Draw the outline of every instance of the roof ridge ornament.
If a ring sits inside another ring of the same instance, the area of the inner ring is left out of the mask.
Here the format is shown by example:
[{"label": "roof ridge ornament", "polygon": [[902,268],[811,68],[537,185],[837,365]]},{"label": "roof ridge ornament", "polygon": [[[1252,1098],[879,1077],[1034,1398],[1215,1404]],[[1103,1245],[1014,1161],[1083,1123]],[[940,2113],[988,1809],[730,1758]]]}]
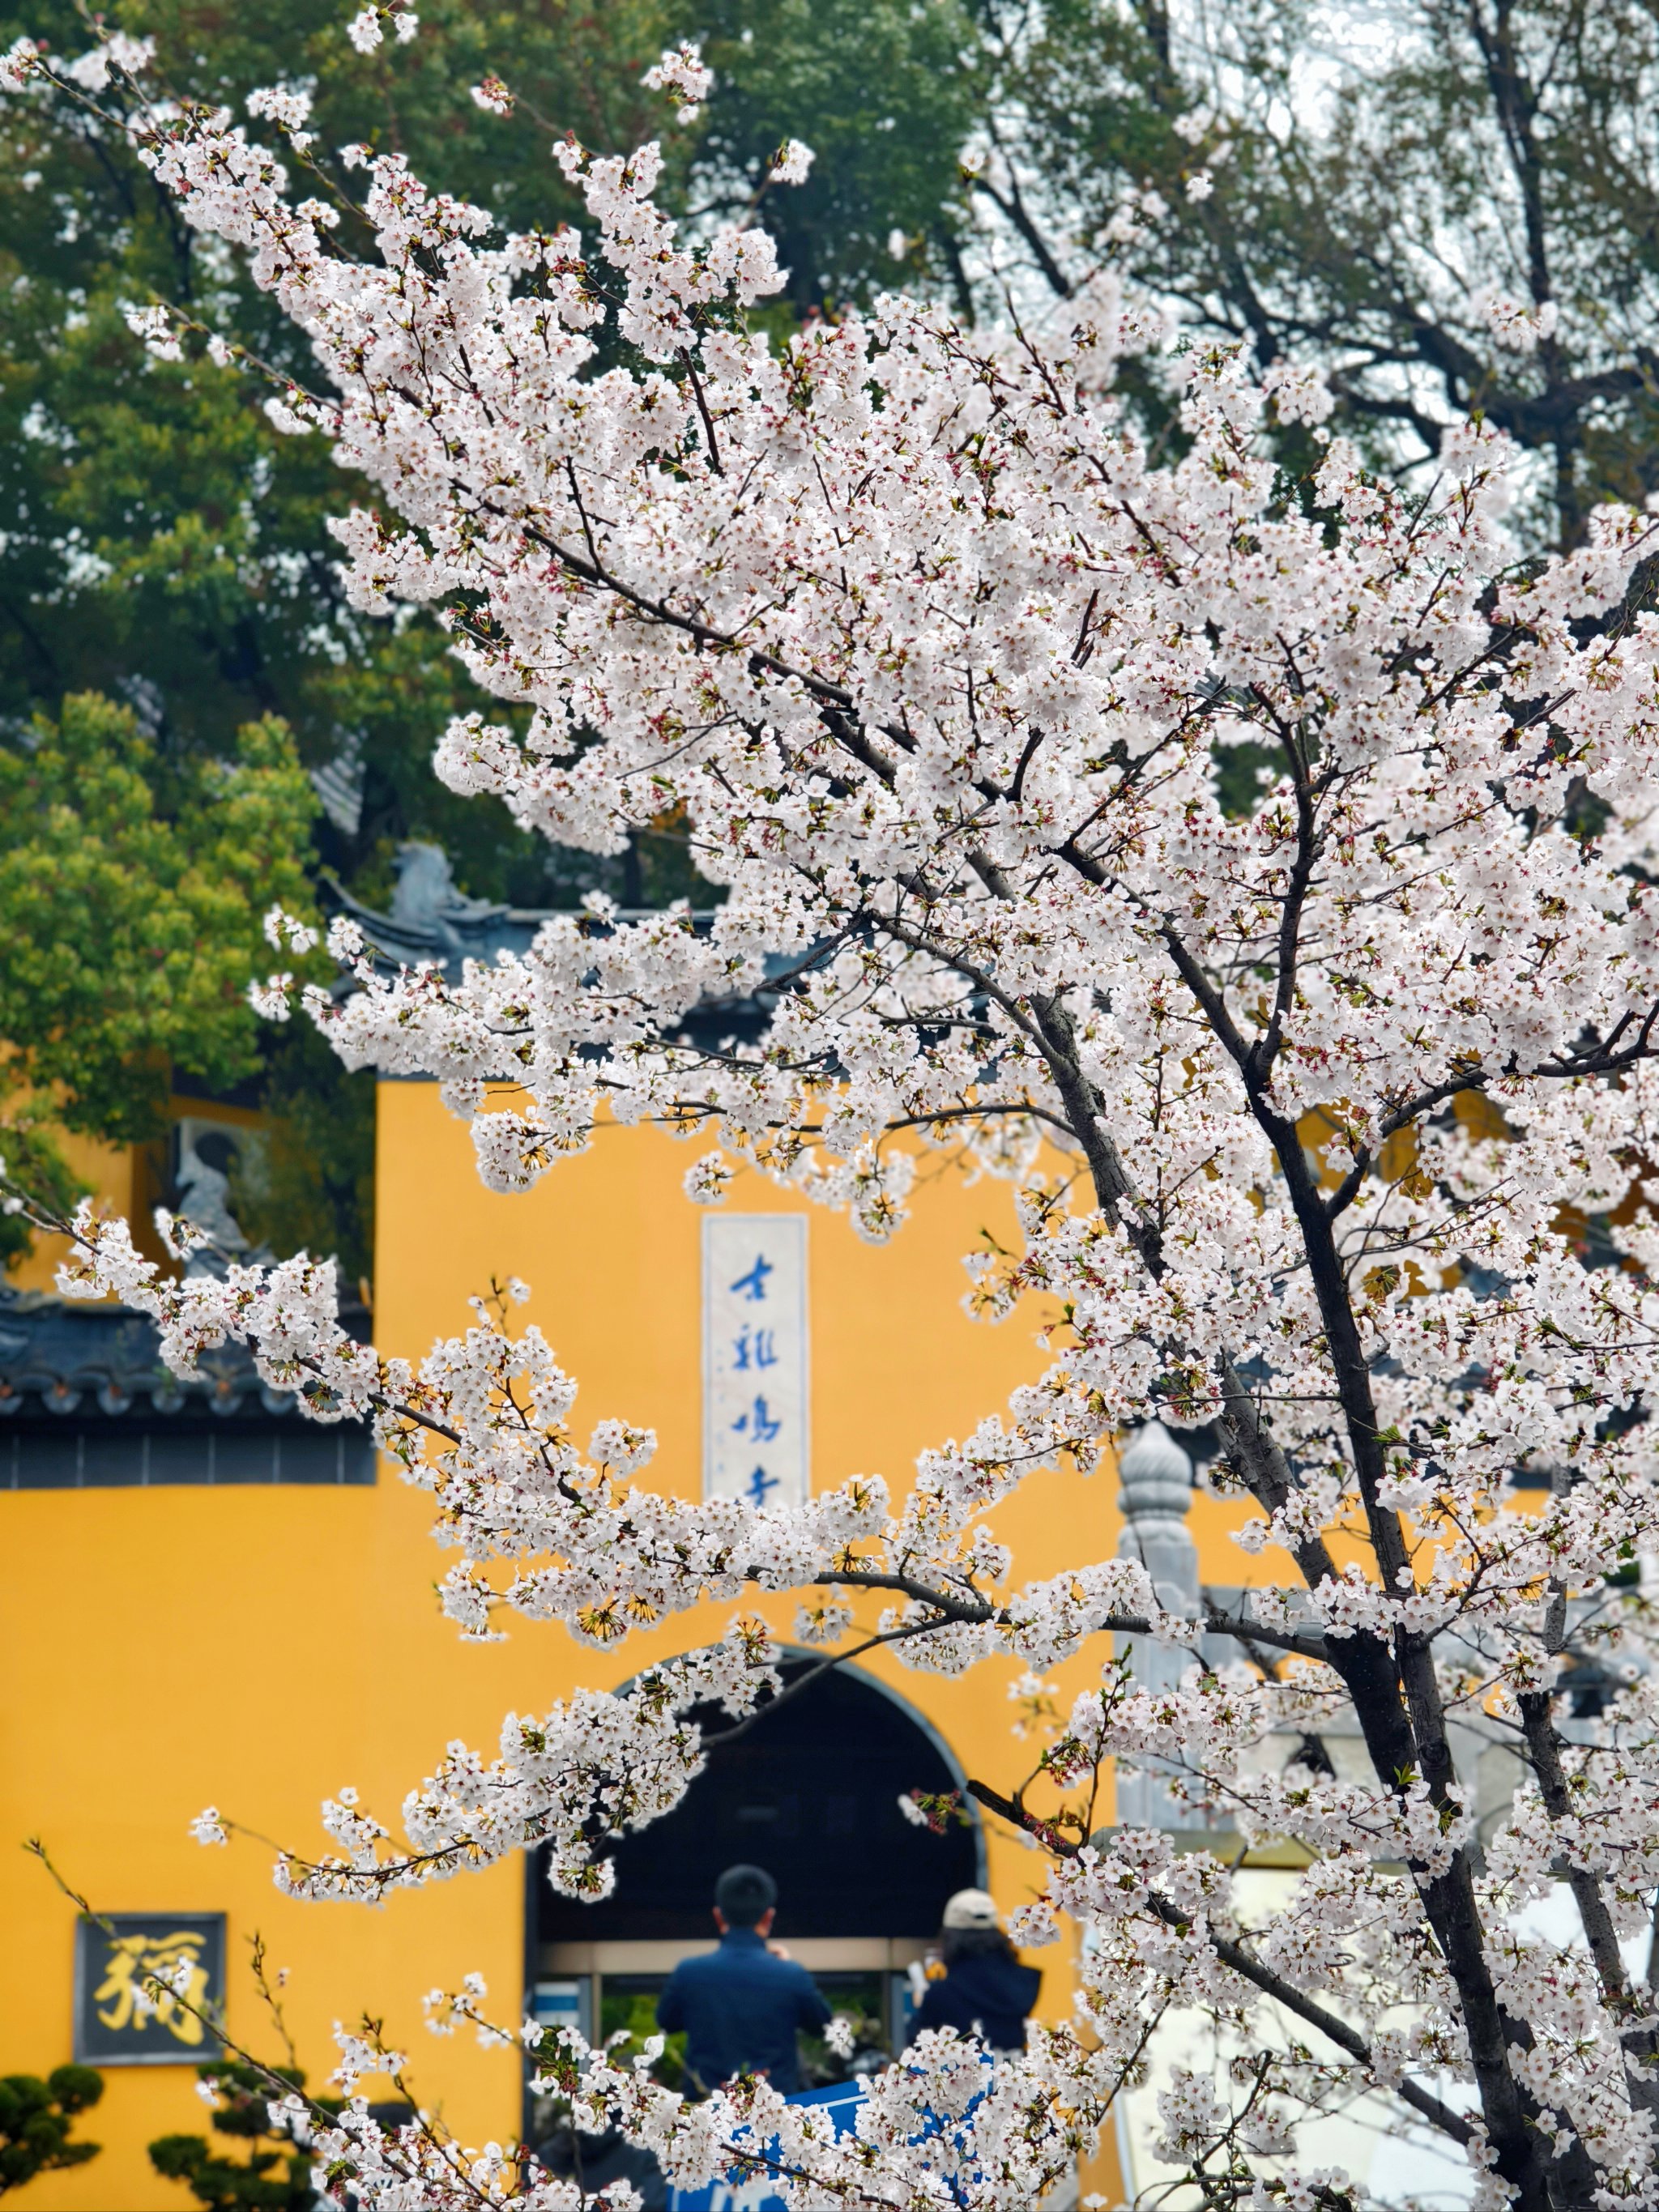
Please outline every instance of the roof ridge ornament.
[{"label": "roof ridge ornament", "polygon": [[[1118,1455],[1118,1506],[1124,1517],[1116,1547],[1119,1557],[1138,1560],[1147,1570],[1159,1607],[1165,1613],[1194,1621],[1200,1614],[1198,1556],[1188,1523],[1193,1474],[1191,1458],[1175,1436],[1154,1416],[1138,1430]],[[1188,1804],[1172,1794],[1168,1779],[1181,1771],[1179,1763],[1147,1758],[1129,1769],[1120,1759],[1115,1774],[1117,1825],[1178,1832],[1206,1828],[1209,1816],[1200,1806]],[[1119,1650],[1130,1660],[1135,1681],[1146,1690],[1174,1689],[1194,1661],[1189,1651],[1145,1638],[1121,1638]]]}]

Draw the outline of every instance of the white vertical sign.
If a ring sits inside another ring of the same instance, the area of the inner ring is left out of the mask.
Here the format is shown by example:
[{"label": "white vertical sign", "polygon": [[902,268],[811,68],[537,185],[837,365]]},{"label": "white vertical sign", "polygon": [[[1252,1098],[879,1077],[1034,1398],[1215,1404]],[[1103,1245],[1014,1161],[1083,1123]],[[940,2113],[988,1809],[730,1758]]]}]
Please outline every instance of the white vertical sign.
[{"label": "white vertical sign", "polygon": [[705,1497],[741,1496],[763,1507],[805,1504],[810,1486],[806,1275],[806,1218],[803,1215],[708,1215],[702,1221],[704,1459],[703,1486]]}]

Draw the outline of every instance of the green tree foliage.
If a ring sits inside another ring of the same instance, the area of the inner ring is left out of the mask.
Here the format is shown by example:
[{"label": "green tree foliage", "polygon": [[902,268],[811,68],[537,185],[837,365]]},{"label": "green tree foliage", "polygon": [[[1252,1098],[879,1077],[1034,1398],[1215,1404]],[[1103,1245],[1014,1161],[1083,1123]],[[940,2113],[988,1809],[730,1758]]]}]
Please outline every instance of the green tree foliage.
[{"label": "green tree foliage", "polygon": [[[170,1058],[212,1085],[241,1079],[273,1119],[270,1144],[234,1194],[248,1233],[282,1249],[337,1249],[352,1277],[368,1270],[374,1091],[292,1031],[255,1040],[240,998],[250,971],[247,901],[222,842],[196,853],[191,807],[276,787],[240,753],[245,730],[288,727],[300,768],[319,778],[328,811],[308,821],[289,763],[280,815],[292,842],[253,902],[265,906],[302,865],[384,904],[403,840],[441,843],[468,891],[527,906],[568,903],[595,885],[630,904],[706,891],[671,823],[616,860],[548,852],[490,801],[454,799],[429,775],[430,746],[450,714],[482,704],[432,622],[365,617],[344,602],[326,522],[359,494],[318,439],[279,434],[264,410],[270,384],[248,367],[216,367],[197,343],[175,363],[145,355],[121,309],[165,299],[280,374],[312,375],[305,344],[218,242],[195,234],[119,140],[67,100],[44,98],[0,106],[0,739],[14,787],[113,734],[82,800],[63,800],[44,832],[0,854],[24,951],[0,988],[0,1032],[18,1048],[10,1080],[59,1085],[69,1126],[119,1139],[153,1128]],[[361,56],[349,43],[342,0],[229,12],[195,0],[116,0],[104,20],[155,41],[160,77],[177,94],[241,107],[251,88],[280,80],[310,86],[319,158],[356,142],[406,155],[419,173],[495,210],[505,228],[579,218],[550,151],[567,130],[605,149],[661,137],[681,203],[691,214],[749,198],[784,137],[805,138],[818,156],[807,188],[761,197],[793,272],[789,313],[860,297],[956,250],[967,218],[957,158],[979,97],[975,25],[966,0],[618,0],[599,10],[580,0],[422,0],[419,37]],[[714,101],[697,128],[684,131],[640,77],[666,43],[702,35],[720,74]],[[0,0],[0,46],[25,33],[72,57],[92,43],[74,0]],[[6,1142],[15,1170],[60,1199],[67,1186],[44,1132],[15,1101]],[[490,72],[513,89],[511,116],[483,112],[470,93]],[[120,874],[164,896],[118,914]],[[133,720],[64,702],[90,692],[122,703]],[[139,910],[162,933],[137,954],[129,941]],[[339,235],[347,252],[369,246],[349,215]],[[202,902],[216,880],[228,909],[216,919]],[[22,1240],[0,1224],[0,1258]],[[42,718],[63,734],[41,750]],[[279,859],[269,834],[247,848]]]},{"label": "green tree foliage", "polygon": [[[215,2094],[211,2124],[215,2131],[249,2148],[242,2158],[199,2136],[177,2133],[155,2140],[148,2146],[152,2164],[162,2177],[183,2182],[197,2202],[212,2212],[308,2212],[317,2201],[311,2179],[312,2160],[287,2137],[276,2136],[270,2124],[268,2104],[274,2093],[271,2076],[239,2060],[225,2059],[203,2065],[197,2071]],[[298,2068],[271,2069],[272,2075],[293,2089],[303,2088],[305,2075]]]},{"label": "green tree foliage", "polygon": [[[316,802],[283,723],[267,718],[236,732],[230,760],[167,751],[142,730],[134,712],[93,694],[67,697],[57,722],[40,715],[0,745],[0,921],[8,951],[0,966],[0,1105],[17,1133],[0,1140],[21,1172],[52,1167],[44,1123],[121,1140],[142,1139],[160,1131],[175,1065],[211,1089],[232,1086],[260,1066],[258,1025],[245,999],[248,977],[270,963],[260,920],[273,900],[302,909],[309,902],[304,858]],[[3,1229],[21,1241],[15,1217]]]},{"label": "green tree foliage", "polygon": [[[264,412],[269,383],[201,355],[170,363],[147,358],[121,318],[122,304],[169,300],[284,374],[313,373],[305,345],[219,243],[191,233],[133,156],[68,101],[46,99],[0,110],[0,716],[55,711],[67,691],[96,689],[142,707],[170,744],[222,754],[243,722],[275,713],[289,723],[307,769],[345,762],[362,785],[360,810],[319,826],[320,858],[359,891],[384,892],[396,843],[416,836],[443,844],[468,890],[532,904],[570,890],[497,805],[449,799],[429,775],[429,748],[449,714],[480,703],[432,623],[366,618],[344,605],[325,523],[356,495],[318,439],[280,435]],[[429,0],[414,41],[356,54],[338,0],[229,14],[193,0],[120,0],[107,20],[155,38],[161,79],[181,94],[240,108],[252,87],[280,80],[313,85],[319,156],[352,142],[404,153],[420,174],[496,210],[504,227],[544,226],[580,215],[550,154],[567,129],[605,149],[661,137],[683,201],[721,205],[755,189],[783,136],[805,137],[819,157],[805,191],[769,193],[760,219],[777,224],[803,305],[860,295],[901,273],[887,247],[896,228],[924,239],[959,185],[957,155],[972,117],[971,24],[960,0],[763,1],[625,0],[599,11],[574,0],[519,0],[481,12],[464,0]],[[639,77],[665,42],[690,32],[707,37],[720,85],[706,122],[686,133]],[[13,1],[0,43],[26,31],[71,56],[90,42],[70,0]],[[517,104],[507,118],[479,109],[470,89],[492,71],[510,85]],[[367,247],[349,216],[339,236],[346,251]]]},{"label": "green tree foliage", "polygon": [[[1475,408],[1540,456],[1538,526],[1572,539],[1597,497],[1644,497],[1659,484],[1659,146],[1650,125],[1659,81],[1659,19],[1644,0],[1413,0],[1337,15],[1297,0],[1222,0],[1203,10],[1175,10],[1164,0],[1048,0],[1038,18],[1008,0],[988,0],[989,40],[1000,64],[981,187],[1048,283],[1062,289],[1101,248],[1127,260],[1188,320],[1247,343],[1261,364],[1279,356],[1323,362],[1350,427],[1371,434],[1379,458],[1407,460],[1434,453],[1443,422]],[[1525,354],[1498,343],[1483,303],[1496,293],[1557,318],[1555,332]],[[1113,225],[1137,201],[1139,236],[1113,245]]]},{"label": "green tree foliage", "polygon": [[101,2075],[89,2068],[68,2063],[55,2069],[45,2081],[21,2073],[0,2078],[0,2195],[21,2187],[40,2173],[82,2165],[100,2154],[99,2144],[69,2141],[76,2118],[98,2103],[105,2088]]},{"label": "green tree foliage", "polygon": [[[147,358],[121,318],[123,303],[171,300],[283,373],[310,374],[307,349],[219,245],[190,231],[125,148],[62,100],[9,103],[0,124],[0,714],[55,714],[63,695],[94,688],[140,707],[169,748],[226,757],[242,724],[276,713],[289,723],[307,769],[347,760],[362,782],[361,811],[321,829],[322,858],[347,877],[387,866],[395,842],[418,830],[447,844],[476,890],[523,897],[536,894],[538,866],[501,810],[447,801],[427,768],[432,740],[449,714],[475,702],[441,634],[426,623],[371,622],[343,604],[325,522],[354,496],[319,440],[280,436],[265,416],[266,382],[200,357],[168,364]],[[497,208],[504,223],[544,222],[575,212],[549,155],[548,119],[626,143],[659,108],[636,82],[659,41],[651,7],[532,4],[480,12],[456,0],[423,8],[419,40],[364,58],[350,49],[335,0],[229,13],[181,0],[131,0],[111,17],[155,38],[162,76],[182,93],[238,106],[254,84],[314,79],[319,146],[358,142],[405,151],[421,170]],[[0,39],[26,29],[72,56],[90,43],[74,9],[53,3],[15,10]],[[479,111],[468,90],[491,66],[514,81],[521,105],[509,121]]]},{"label": "green tree foliage", "polygon": [[255,1066],[256,1024],[244,998],[247,976],[266,958],[260,920],[270,902],[304,902],[303,847],[316,803],[280,722],[252,722],[237,733],[235,761],[169,761],[139,728],[131,711],[91,695],[66,699],[60,722],[34,721],[27,741],[0,752],[0,897],[9,952],[0,973],[0,1034],[9,1041],[10,1079],[52,1091],[64,1127],[132,1139],[155,1133],[173,1060],[216,1085],[231,1085]]},{"label": "green tree foliage", "polygon": [[846,306],[928,274],[965,287],[957,274],[972,216],[960,162],[986,98],[988,82],[976,16],[963,0],[921,0],[911,5],[868,4],[868,0],[683,0],[676,27],[699,40],[717,82],[697,143],[696,189],[708,203],[730,214],[761,186],[779,143],[793,136],[812,146],[816,160],[805,185],[767,194],[760,215],[775,235],[787,276],[787,299],[795,313]]}]

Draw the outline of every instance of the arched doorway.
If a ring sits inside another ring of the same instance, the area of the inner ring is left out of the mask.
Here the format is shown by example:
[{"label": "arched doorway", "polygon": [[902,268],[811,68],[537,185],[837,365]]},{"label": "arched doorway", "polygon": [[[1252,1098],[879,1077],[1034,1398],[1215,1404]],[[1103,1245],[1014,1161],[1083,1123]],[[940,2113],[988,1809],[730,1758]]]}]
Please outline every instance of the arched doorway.
[{"label": "arched doorway", "polygon": [[[957,1790],[964,1779],[944,1743],[913,1708],[869,1675],[850,1668],[827,1673],[728,1747],[718,1749],[673,1814],[614,1844],[617,1880],[611,1899],[586,1906],[554,1893],[540,1852],[528,1863],[527,1928],[532,2006],[538,2017],[605,2032],[645,2006],[678,1959],[715,1941],[710,1911],[715,1880],[726,1866],[744,1861],[765,1866],[781,1891],[775,1933],[818,1978],[827,1995],[880,2013],[897,2044],[909,2006],[905,1970],[939,1928],[944,1903],[955,1890],[983,1883],[983,1841],[976,1820],[937,1836],[906,1820],[897,1807],[901,1792]],[[711,1734],[731,1723],[717,1711],[707,1717]],[[786,1680],[806,1658],[785,1658]]]},{"label": "arched doorway", "polygon": [[[936,1836],[905,1820],[896,1802],[903,1790],[951,1791],[963,1781],[938,1736],[908,1706],[867,1675],[848,1668],[829,1673],[731,1745],[711,1753],[708,1766],[672,1814],[616,1844],[617,1882],[611,1898],[589,1906],[553,1892],[539,1859],[535,1872],[535,1923],[542,1945],[623,1942],[710,1942],[714,1883],[725,1867],[742,1860],[765,1866],[780,1885],[776,1933],[785,1939],[925,1938],[936,1932],[947,1896],[981,1880],[981,1845],[977,1825]],[[711,1732],[731,1723],[723,1714],[708,1716]]]}]

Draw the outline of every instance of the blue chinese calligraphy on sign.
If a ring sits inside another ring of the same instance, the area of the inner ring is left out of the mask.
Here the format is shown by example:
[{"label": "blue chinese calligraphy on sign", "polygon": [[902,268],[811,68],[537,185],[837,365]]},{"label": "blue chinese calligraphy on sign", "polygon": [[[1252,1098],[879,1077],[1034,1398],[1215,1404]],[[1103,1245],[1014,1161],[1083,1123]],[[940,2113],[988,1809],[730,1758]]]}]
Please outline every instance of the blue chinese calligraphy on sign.
[{"label": "blue chinese calligraphy on sign", "polygon": [[719,1215],[703,1218],[703,1294],[704,1495],[711,1497],[743,1496],[761,1507],[804,1503],[810,1485],[806,1271],[807,1224],[805,1215]]}]

